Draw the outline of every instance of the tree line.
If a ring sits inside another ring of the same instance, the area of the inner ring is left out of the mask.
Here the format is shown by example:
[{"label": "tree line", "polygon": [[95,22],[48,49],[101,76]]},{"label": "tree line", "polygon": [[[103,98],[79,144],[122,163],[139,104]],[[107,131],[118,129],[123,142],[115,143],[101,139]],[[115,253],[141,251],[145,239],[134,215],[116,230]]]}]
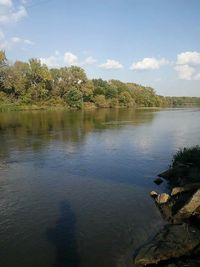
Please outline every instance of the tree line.
[{"label": "tree line", "polygon": [[6,57],[5,52],[1,50],[0,53],[0,104],[31,105],[64,106],[71,108],[81,108],[84,106],[109,107],[132,107],[136,106],[151,107],[162,107],[188,105],[200,105],[200,98],[194,97],[166,97],[157,95],[153,88],[140,85],[133,83],[125,83],[118,80],[112,80],[106,81],[102,79],[88,79],[85,71],[81,67],[75,66],[56,68],[52,68],[50,69],[38,59],[30,59],[28,62],[16,61],[12,64],[9,63]]}]

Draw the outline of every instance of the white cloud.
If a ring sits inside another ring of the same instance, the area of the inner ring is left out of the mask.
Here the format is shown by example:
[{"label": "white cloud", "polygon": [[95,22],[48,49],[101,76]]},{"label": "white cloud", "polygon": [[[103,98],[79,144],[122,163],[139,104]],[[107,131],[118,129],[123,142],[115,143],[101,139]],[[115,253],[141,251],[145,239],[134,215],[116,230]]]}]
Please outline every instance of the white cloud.
[{"label": "white cloud", "polygon": [[[14,5],[12,0],[0,0],[0,28],[2,24],[16,23],[22,18],[27,16],[27,12],[24,5],[22,5],[22,1],[20,1]],[[33,45],[34,43],[28,39],[25,39],[18,37],[15,36],[11,38],[8,38],[0,29],[0,49],[4,49],[9,50],[13,48],[15,46],[20,44],[21,45]]]},{"label": "white cloud", "polygon": [[177,71],[178,77],[179,79],[186,80],[200,80],[200,53],[195,51],[186,51],[188,52],[183,52],[177,55],[177,57],[176,66],[173,68]]},{"label": "white cloud", "polygon": [[57,56],[61,55],[60,54],[60,53],[57,49],[55,52],[56,57]]},{"label": "white cloud", "polygon": [[175,65],[175,70],[177,71],[179,79],[188,80],[192,80],[193,76],[194,72],[195,74],[195,69],[192,67],[188,65],[177,65],[176,67]]},{"label": "white cloud", "polygon": [[123,67],[123,65],[117,61],[116,60],[108,59],[106,59],[108,60],[104,63],[98,66],[105,69],[122,69]]},{"label": "white cloud", "polygon": [[0,23],[5,24],[13,22],[17,22],[22,18],[27,16],[27,12],[24,6],[19,6],[17,9],[12,7],[6,6],[8,7],[1,7],[0,12]]},{"label": "white cloud", "polygon": [[153,58],[144,58],[143,60],[133,63],[130,68],[132,70],[152,70],[159,69],[161,66],[169,64],[169,62],[164,58],[158,59],[151,57]]},{"label": "white cloud", "polygon": [[12,37],[11,40],[13,43],[20,43],[21,42],[21,38],[17,37]]},{"label": "white cloud", "polygon": [[177,64],[180,65],[187,65],[185,64],[192,65],[199,65],[200,63],[200,53],[195,51],[189,52],[191,51],[186,51],[188,52],[184,52],[177,55]]},{"label": "white cloud", "polygon": [[3,40],[5,37],[4,33],[2,33],[4,32],[0,30],[0,40]]},{"label": "white cloud", "polygon": [[64,53],[64,61],[67,66],[78,65],[78,57],[72,53],[71,52],[68,52]]},{"label": "white cloud", "polygon": [[33,45],[35,43],[33,42],[28,39],[24,39],[24,43],[29,45]]},{"label": "white cloud", "polygon": [[200,80],[200,72],[196,74],[195,73],[194,80]]},{"label": "white cloud", "polygon": [[7,46],[7,41],[6,41],[4,33],[1,31],[0,32],[0,50],[4,50]]},{"label": "white cloud", "polygon": [[46,64],[48,66],[52,68],[55,67],[59,67],[59,63],[57,57],[55,56],[50,56],[46,58],[40,58],[40,60],[42,64]]},{"label": "white cloud", "polygon": [[35,44],[31,41],[27,39],[23,39],[19,37],[12,37],[11,40],[12,43],[15,44],[21,44],[19,43],[23,44],[31,45]]},{"label": "white cloud", "polygon": [[12,1],[10,0],[0,0],[0,5],[10,7],[12,6]]},{"label": "white cloud", "polygon": [[97,60],[91,56],[90,56],[86,58],[84,62],[85,65],[91,65],[97,62]]},{"label": "white cloud", "polygon": [[87,57],[83,62],[79,62],[78,58],[79,57],[74,54],[70,52],[67,52],[63,54],[65,55],[61,55],[59,51],[57,51],[56,49],[55,54],[45,58],[40,58],[40,59],[42,63],[47,65],[52,68],[55,67],[55,68],[67,65],[68,66],[76,65],[77,66],[90,65],[95,63],[96,61],[97,60],[92,57]]},{"label": "white cloud", "polygon": [[18,45],[31,45],[35,44],[31,41],[27,39],[23,39],[19,37],[16,37],[16,36],[9,39],[7,39],[2,31],[0,31],[0,49],[5,49],[9,50]]},{"label": "white cloud", "polygon": [[56,68],[61,66],[63,62],[62,63],[63,59],[60,55],[59,51],[56,50],[55,53],[55,55],[50,56],[46,58],[40,58],[40,60],[42,64],[46,64],[48,67],[52,68]]}]

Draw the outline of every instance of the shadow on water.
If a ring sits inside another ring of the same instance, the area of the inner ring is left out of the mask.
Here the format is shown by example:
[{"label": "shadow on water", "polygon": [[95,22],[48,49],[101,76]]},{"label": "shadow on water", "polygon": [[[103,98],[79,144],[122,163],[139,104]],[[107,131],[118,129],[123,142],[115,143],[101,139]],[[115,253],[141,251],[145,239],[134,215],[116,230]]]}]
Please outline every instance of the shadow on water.
[{"label": "shadow on water", "polygon": [[47,229],[47,237],[48,241],[52,243],[55,246],[56,250],[56,260],[54,266],[57,267],[78,267],[79,265],[79,256],[77,250],[77,245],[75,237],[75,230],[76,220],[73,212],[67,200],[61,202],[60,206],[60,210],[59,217],[54,228]]}]

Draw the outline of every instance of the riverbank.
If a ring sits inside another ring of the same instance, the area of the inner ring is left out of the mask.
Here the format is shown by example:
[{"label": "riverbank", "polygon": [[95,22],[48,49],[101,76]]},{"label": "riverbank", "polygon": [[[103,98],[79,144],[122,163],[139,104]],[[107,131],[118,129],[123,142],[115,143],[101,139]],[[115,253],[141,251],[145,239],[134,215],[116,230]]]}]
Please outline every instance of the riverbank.
[{"label": "riverbank", "polygon": [[61,105],[50,105],[38,104],[26,105],[10,104],[0,104],[0,112],[7,111],[19,111],[36,110],[51,110],[66,109],[70,109],[66,107]]},{"label": "riverbank", "polygon": [[[36,102],[34,103],[26,104],[19,102],[9,102],[1,103],[0,101],[0,112],[3,111],[17,111],[36,110],[63,110],[79,110],[80,108],[71,107],[69,106],[60,99],[58,102],[58,100],[54,101],[53,100]],[[87,102],[82,105],[82,109],[94,109],[99,108],[93,103],[87,103]]]},{"label": "riverbank", "polygon": [[184,266],[193,267],[200,266],[200,229],[199,225],[200,221],[200,147],[196,145],[196,147],[180,150],[173,156],[172,164],[168,170],[158,175],[160,177],[154,181],[158,184],[163,182],[162,178],[166,180],[168,184],[168,192],[159,194],[152,190],[151,195],[155,202],[163,217],[166,221],[166,225],[146,244],[140,248],[134,257],[134,264],[141,267],[146,266],[180,267]]},{"label": "riverbank", "polygon": [[[68,106],[65,104],[61,104],[45,102],[37,102],[39,103],[31,104],[11,103],[0,103],[0,112],[9,111],[17,111],[46,110],[80,110],[79,108],[75,108]],[[85,110],[100,109],[147,109],[155,109],[157,110],[171,108],[185,108],[185,106],[175,107],[167,106],[169,107],[148,107],[137,105],[136,105],[133,107],[116,106],[114,107],[106,106],[108,107],[99,107],[94,104],[95,103],[91,103],[85,102],[87,103],[84,103],[81,109]],[[193,106],[194,108],[197,106]]]}]

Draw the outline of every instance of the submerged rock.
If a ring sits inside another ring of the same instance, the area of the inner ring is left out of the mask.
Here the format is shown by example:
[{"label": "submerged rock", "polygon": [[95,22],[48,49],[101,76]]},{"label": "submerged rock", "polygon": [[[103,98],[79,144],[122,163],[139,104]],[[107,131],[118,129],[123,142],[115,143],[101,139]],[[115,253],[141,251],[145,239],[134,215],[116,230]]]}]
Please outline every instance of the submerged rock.
[{"label": "submerged rock", "polygon": [[191,167],[187,165],[183,164],[185,165],[178,165],[163,172],[158,175],[158,176],[163,178],[167,180],[171,186],[184,186],[194,183],[199,183],[200,179],[200,168],[198,167]]},{"label": "submerged rock", "polygon": [[181,225],[167,225],[148,243],[141,248],[135,257],[134,262],[136,266],[145,266],[152,265],[178,258],[182,256],[186,256],[191,254],[195,248],[197,248],[200,244],[200,230],[197,228],[187,224],[183,224]]},{"label": "submerged rock", "polygon": [[156,178],[154,181],[155,184],[159,185],[164,182],[163,181],[161,178]]},{"label": "submerged rock", "polygon": [[163,178],[167,180],[169,180],[171,177],[173,173],[173,169],[171,168],[167,170],[162,172],[163,173],[158,174],[158,176]]}]

